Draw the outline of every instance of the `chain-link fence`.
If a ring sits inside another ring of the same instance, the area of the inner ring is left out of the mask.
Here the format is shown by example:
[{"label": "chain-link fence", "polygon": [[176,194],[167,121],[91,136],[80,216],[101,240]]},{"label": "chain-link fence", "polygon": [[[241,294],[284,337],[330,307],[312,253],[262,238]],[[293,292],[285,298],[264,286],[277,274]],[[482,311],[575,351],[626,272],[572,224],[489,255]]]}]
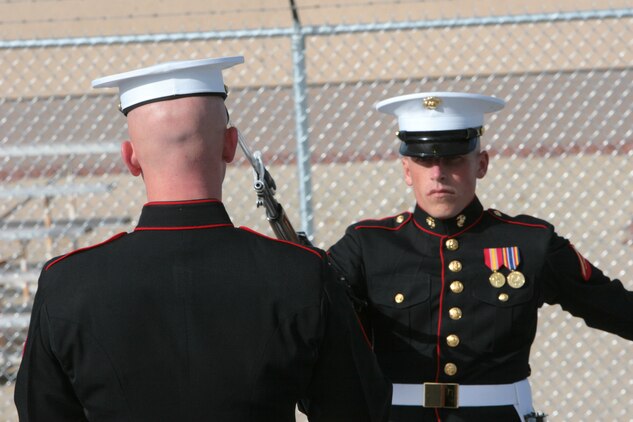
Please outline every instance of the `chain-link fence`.
[{"label": "chain-link fence", "polygon": [[[247,63],[225,72],[231,91],[227,102],[232,119],[254,149],[260,150],[278,185],[278,196],[296,227],[308,231],[317,245],[326,248],[341,237],[347,225],[360,219],[386,216],[412,208],[414,199],[402,180],[394,120],[375,112],[373,106],[380,99],[416,91],[457,90],[500,96],[509,105],[490,119],[484,141],[492,156],[491,169],[478,190],[483,204],[511,214],[528,213],[551,221],[592,262],[633,289],[633,263],[633,9],[628,1],[559,1],[547,2],[330,0],[311,3],[298,1],[294,16],[286,2],[238,1],[230,5],[215,1],[141,2],[130,12],[128,2],[49,0],[0,0],[0,90],[0,378],[0,420],[16,420],[11,396],[40,266],[47,258],[100,241],[117,232],[132,229],[145,198],[141,182],[128,175],[118,156],[118,142],[126,137],[124,118],[118,112],[116,94],[90,91],[91,79],[165,61],[243,54]],[[552,420],[633,421],[633,346],[620,338],[588,329],[581,320],[571,318],[558,307],[545,307],[541,312],[540,328],[532,355],[534,401],[538,409],[549,413]],[[224,201],[235,223],[271,234],[262,210],[256,210],[251,171],[243,157],[228,170]]]}]

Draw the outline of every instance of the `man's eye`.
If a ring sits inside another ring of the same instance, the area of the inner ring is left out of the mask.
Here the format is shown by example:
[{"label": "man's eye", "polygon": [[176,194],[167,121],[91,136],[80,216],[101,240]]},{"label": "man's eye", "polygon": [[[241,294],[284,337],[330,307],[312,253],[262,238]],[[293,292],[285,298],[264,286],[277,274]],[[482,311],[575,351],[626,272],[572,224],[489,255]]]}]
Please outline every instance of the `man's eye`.
[{"label": "man's eye", "polygon": [[459,156],[455,156],[457,157],[450,157],[446,158],[445,163],[448,165],[456,165],[462,162],[463,157]]},{"label": "man's eye", "polygon": [[425,165],[430,165],[434,163],[436,160],[435,158],[417,157],[412,157],[413,161],[417,164],[427,166]]}]

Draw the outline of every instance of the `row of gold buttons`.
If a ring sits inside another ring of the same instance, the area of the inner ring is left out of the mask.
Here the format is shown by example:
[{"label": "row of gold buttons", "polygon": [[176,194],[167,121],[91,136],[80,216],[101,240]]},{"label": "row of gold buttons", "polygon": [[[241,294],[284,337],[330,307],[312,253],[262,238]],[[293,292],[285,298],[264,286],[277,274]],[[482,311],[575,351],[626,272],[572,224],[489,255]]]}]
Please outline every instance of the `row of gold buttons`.
[{"label": "row of gold buttons", "polygon": [[[463,316],[462,311],[459,307],[453,307],[449,309],[449,317],[453,320],[459,320]],[[446,338],[446,342],[449,347],[456,347],[459,345],[460,341],[459,337],[455,334],[449,334]],[[450,289],[453,293],[458,294],[462,292],[464,288],[463,282],[456,280],[451,282]],[[459,243],[457,239],[447,239],[445,243],[446,248],[450,251],[455,251],[459,249]],[[450,363],[445,364],[444,369],[445,374],[449,376],[454,376],[457,372],[457,367],[454,363]],[[454,273],[460,272],[462,269],[462,265],[460,261],[454,260],[449,263],[449,270]]]}]

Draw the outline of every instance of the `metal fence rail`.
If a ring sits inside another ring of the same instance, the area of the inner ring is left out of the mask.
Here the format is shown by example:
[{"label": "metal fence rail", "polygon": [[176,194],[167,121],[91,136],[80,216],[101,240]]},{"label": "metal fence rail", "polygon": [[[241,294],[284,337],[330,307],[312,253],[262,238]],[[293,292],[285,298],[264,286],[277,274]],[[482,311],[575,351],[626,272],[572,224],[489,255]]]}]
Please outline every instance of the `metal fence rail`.
[{"label": "metal fence rail", "polygon": [[[330,24],[303,23],[301,7],[286,27],[171,32],[0,40],[0,64],[5,71],[0,83],[0,233],[0,378],[0,420],[16,420],[10,397],[40,265],[49,257],[100,241],[117,231],[132,229],[145,197],[141,183],[129,176],[118,158],[118,142],[126,137],[125,122],[116,109],[116,94],[90,91],[92,78],[164,61],[241,54],[246,55],[246,64],[226,74],[231,90],[227,102],[233,122],[262,154],[278,185],[278,195],[292,220],[325,249],[341,236],[347,225],[360,219],[391,215],[413,207],[413,197],[402,181],[393,121],[377,114],[372,106],[382,98],[416,91],[463,90],[504,97],[509,105],[490,120],[484,144],[492,156],[491,170],[479,187],[483,204],[512,214],[529,213],[549,220],[592,261],[609,275],[633,289],[633,112],[633,8],[611,7],[553,11],[543,3],[541,11],[468,16],[466,11],[442,18]],[[544,307],[532,355],[534,403],[554,420],[633,420],[633,346],[613,336],[591,330],[556,307]],[[227,172],[225,203],[235,223],[270,233],[262,211],[255,211],[249,166],[242,157]],[[362,9],[382,2],[353,4]]]}]

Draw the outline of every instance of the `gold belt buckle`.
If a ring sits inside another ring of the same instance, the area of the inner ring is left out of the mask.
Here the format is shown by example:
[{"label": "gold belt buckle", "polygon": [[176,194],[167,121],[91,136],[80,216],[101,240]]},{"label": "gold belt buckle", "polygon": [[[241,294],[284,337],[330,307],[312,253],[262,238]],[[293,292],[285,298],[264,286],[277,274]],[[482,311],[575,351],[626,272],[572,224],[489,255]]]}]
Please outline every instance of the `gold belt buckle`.
[{"label": "gold belt buckle", "polygon": [[424,383],[424,397],[423,406],[431,408],[458,408],[458,400],[459,384],[451,383],[428,383]]}]

